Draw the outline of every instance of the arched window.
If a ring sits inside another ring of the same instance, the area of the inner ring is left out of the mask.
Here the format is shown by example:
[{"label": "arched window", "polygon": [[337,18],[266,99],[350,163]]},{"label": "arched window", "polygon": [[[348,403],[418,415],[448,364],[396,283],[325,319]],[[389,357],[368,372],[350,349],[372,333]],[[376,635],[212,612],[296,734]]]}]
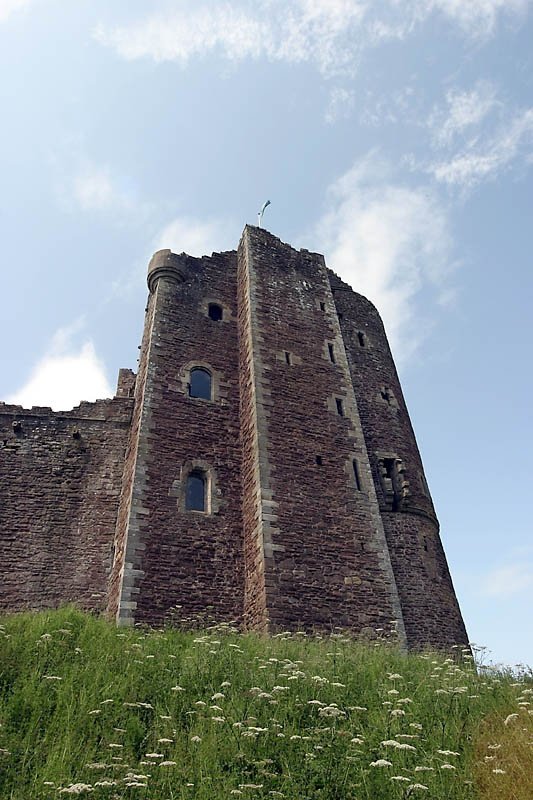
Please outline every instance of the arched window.
[{"label": "arched window", "polygon": [[186,485],[185,510],[192,511],[190,510],[205,512],[207,511],[207,475],[203,470],[195,469],[188,474]]},{"label": "arched window", "polygon": [[212,399],[212,376],[206,369],[199,367],[195,367],[190,370],[189,391],[189,396],[192,397],[210,400]]}]

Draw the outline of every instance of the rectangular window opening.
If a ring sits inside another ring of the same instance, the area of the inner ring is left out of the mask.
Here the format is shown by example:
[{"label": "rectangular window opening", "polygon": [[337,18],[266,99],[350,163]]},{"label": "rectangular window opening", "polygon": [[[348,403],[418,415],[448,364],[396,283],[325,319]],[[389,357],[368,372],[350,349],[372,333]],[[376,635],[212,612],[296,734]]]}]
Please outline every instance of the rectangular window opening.
[{"label": "rectangular window opening", "polygon": [[322,466],[323,464],[323,460],[322,456],[318,455],[316,457],[316,463],[318,466]]},{"label": "rectangular window opening", "polygon": [[334,346],[332,343],[328,343],[328,350],[329,356],[331,363],[336,363],[334,348]]},{"label": "rectangular window opening", "polygon": [[339,416],[344,416],[344,409],[343,400],[339,398],[335,398],[337,412]]},{"label": "rectangular window opening", "polygon": [[324,312],[326,310],[325,305],[325,303],[324,302],[320,302],[320,310]]},{"label": "rectangular window opening", "polygon": [[285,360],[288,365],[291,365],[292,363],[291,353],[287,351],[285,351]]}]

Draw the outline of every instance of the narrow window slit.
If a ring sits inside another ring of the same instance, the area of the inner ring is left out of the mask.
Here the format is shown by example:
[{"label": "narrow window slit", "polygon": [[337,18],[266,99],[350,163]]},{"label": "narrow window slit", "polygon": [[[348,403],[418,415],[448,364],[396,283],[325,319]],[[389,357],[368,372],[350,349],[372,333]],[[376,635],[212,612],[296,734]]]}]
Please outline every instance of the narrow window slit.
[{"label": "narrow window slit", "polygon": [[355,482],[356,487],[358,491],[361,491],[361,483],[358,463],[356,459],[353,459],[352,464]]},{"label": "narrow window slit", "polygon": [[291,365],[292,365],[292,361],[291,354],[289,351],[285,351],[285,358],[286,364]]},{"label": "narrow window slit", "polygon": [[326,308],[325,309],[325,304],[324,302],[320,302],[320,310],[323,312],[325,312]]},{"label": "narrow window slit", "polygon": [[360,331],[357,334],[358,339],[360,347],[366,347],[366,338],[364,333]]},{"label": "narrow window slit", "polygon": [[322,456],[318,455],[316,457],[316,463],[318,466],[322,466],[323,464],[323,460]]},{"label": "narrow window slit", "polygon": [[332,343],[328,343],[328,350],[329,356],[331,363],[336,363],[334,348],[334,346]]},{"label": "narrow window slit", "polygon": [[339,398],[335,398],[337,412],[339,416],[344,416],[344,409],[343,400]]}]

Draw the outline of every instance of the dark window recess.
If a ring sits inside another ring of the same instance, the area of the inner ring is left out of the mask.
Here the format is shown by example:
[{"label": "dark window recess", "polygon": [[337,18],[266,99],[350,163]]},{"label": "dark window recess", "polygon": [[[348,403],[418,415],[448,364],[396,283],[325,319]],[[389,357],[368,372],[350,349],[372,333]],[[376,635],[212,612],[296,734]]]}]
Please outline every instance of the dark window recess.
[{"label": "dark window recess", "polygon": [[206,487],[207,481],[205,473],[200,470],[194,470],[187,476],[186,493],[186,499],[185,506],[186,510],[192,510],[206,512]]},{"label": "dark window recess", "polygon": [[344,409],[343,400],[339,398],[334,399],[336,403],[336,407],[338,415],[343,416],[344,416]]},{"label": "dark window recess", "polygon": [[323,464],[323,460],[322,456],[318,455],[316,457],[316,463],[318,466],[322,466]]},{"label": "dark window recess", "polygon": [[288,365],[290,365],[292,364],[291,353],[287,351],[285,351],[285,360]]},{"label": "dark window recess", "polygon": [[334,348],[334,344],[328,343],[328,352],[330,360],[332,363],[336,363]]},{"label": "dark window recess", "polygon": [[326,310],[325,305],[325,303],[324,302],[320,302],[320,310],[324,312]]},{"label": "dark window recess", "polygon": [[352,464],[354,476],[356,487],[358,491],[361,491],[361,483],[358,463],[356,459],[353,459]]},{"label": "dark window recess", "polygon": [[211,400],[212,396],[212,378],[210,373],[204,368],[193,368],[190,372],[189,396],[192,397]]},{"label": "dark window recess", "polygon": [[343,314],[339,312],[337,315],[339,321],[340,323],[343,319]]},{"label": "dark window recess", "polygon": [[423,540],[423,548],[427,553],[428,549],[427,539],[424,535]]},{"label": "dark window recess", "polygon": [[223,310],[221,306],[212,302],[208,307],[208,315],[211,320],[218,321],[222,320],[223,316]]},{"label": "dark window recess", "polygon": [[392,511],[397,511],[401,509],[404,498],[404,493],[403,488],[405,483],[403,479],[403,475],[399,472],[397,460],[393,458],[385,458],[381,460],[382,468],[382,476],[386,502],[389,507]]},{"label": "dark window recess", "polygon": [[366,338],[364,333],[360,331],[357,334],[357,336],[360,347],[366,347]]},{"label": "dark window recess", "polygon": [[381,397],[390,405],[392,401],[394,398],[394,396],[391,390],[387,388],[386,388],[382,390],[381,391]]}]

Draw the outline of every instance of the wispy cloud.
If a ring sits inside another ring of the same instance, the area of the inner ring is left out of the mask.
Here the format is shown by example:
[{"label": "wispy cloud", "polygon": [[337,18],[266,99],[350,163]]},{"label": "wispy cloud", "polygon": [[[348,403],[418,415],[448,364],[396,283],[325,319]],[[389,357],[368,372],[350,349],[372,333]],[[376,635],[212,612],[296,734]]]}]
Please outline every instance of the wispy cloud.
[{"label": "wispy cloud", "polygon": [[497,176],[519,158],[523,158],[524,162],[529,164],[531,156],[531,144],[533,140],[533,108],[518,113],[511,119],[501,123],[498,132],[489,137],[477,137],[465,146],[463,150],[449,159],[435,162],[429,166],[428,170],[439,182],[463,188],[471,188],[483,181]]},{"label": "wispy cloud", "polygon": [[502,566],[495,569],[485,576],[481,584],[481,593],[486,596],[495,597],[505,597],[513,595],[520,594],[533,588],[533,561],[521,561]]},{"label": "wispy cloud", "polygon": [[17,11],[21,10],[26,7],[30,4],[31,0],[0,0],[0,23],[4,22],[10,17]]},{"label": "wispy cloud", "polygon": [[111,209],[132,207],[132,198],[119,189],[111,176],[109,168],[88,164],[73,178],[72,187],[73,197],[82,210],[106,211]]},{"label": "wispy cloud", "polygon": [[216,251],[235,249],[239,231],[226,222],[219,220],[202,220],[185,216],[180,216],[167,223],[156,237],[153,244],[153,250],[169,249],[177,253],[185,252],[190,255],[195,256],[209,255]]},{"label": "wispy cloud", "polygon": [[69,410],[84,400],[93,401],[100,398],[112,397],[114,393],[107,379],[104,366],[97,355],[92,340],[88,339],[80,344],[75,344],[75,337],[84,326],[83,318],[79,318],[73,325],[57,330],[44,354],[34,367],[26,382],[8,398],[6,402],[29,407],[33,405],[49,406],[56,410]]},{"label": "wispy cloud", "polygon": [[[416,349],[425,333],[422,315],[416,301],[421,291],[425,291],[426,315],[429,301],[435,307],[449,295],[448,279],[451,267],[451,243],[446,212],[426,187],[410,187],[395,183],[391,167],[373,152],[354,164],[351,169],[331,186],[328,193],[327,210],[309,237],[317,250],[325,253],[328,265],[352,286],[375,303],[383,317],[393,349],[400,360],[407,360]],[[430,325],[428,314],[425,322],[428,329]]]},{"label": "wispy cloud", "polygon": [[341,119],[349,117],[354,106],[354,101],[355,95],[353,91],[340,87],[334,87],[330,93],[328,105],[325,114],[325,120],[328,124],[332,124]]},{"label": "wispy cloud", "polygon": [[449,90],[446,95],[446,107],[434,109],[428,121],[428,126],[431,131],[434,144],[438,147],[450,146],[456,138],[478,127],[497,106],[501,106],[496,97],[496,89],[489,81],[479,82],[475,88],[469,91],[454,89]]},{"label": "wispy cloud", "polygon": [[389,40],[405,38],[434,14],[439,14],[470,36],[492,36],[501,16],[521,14],[527,5],[527,0],[389,0],[379,4],[370,4],[364,0],[294,0],[290,4],[283,0],[267,0],[259,4],[244,0],[236,0],[215,6],[196,1],[180,3],[179,11],[158,10],[134,22],[110,28],[100,25],[95,32],[95,38],[103,44],[111,47],[124,59],[133,59],[147,57],[157,61],[175,61],[185,65],[194,58],[202,57],[212,52],[233,62],[261,58],[292,63],[313,63],[323,75],[352,74],[356,71],[364,49]]}]

